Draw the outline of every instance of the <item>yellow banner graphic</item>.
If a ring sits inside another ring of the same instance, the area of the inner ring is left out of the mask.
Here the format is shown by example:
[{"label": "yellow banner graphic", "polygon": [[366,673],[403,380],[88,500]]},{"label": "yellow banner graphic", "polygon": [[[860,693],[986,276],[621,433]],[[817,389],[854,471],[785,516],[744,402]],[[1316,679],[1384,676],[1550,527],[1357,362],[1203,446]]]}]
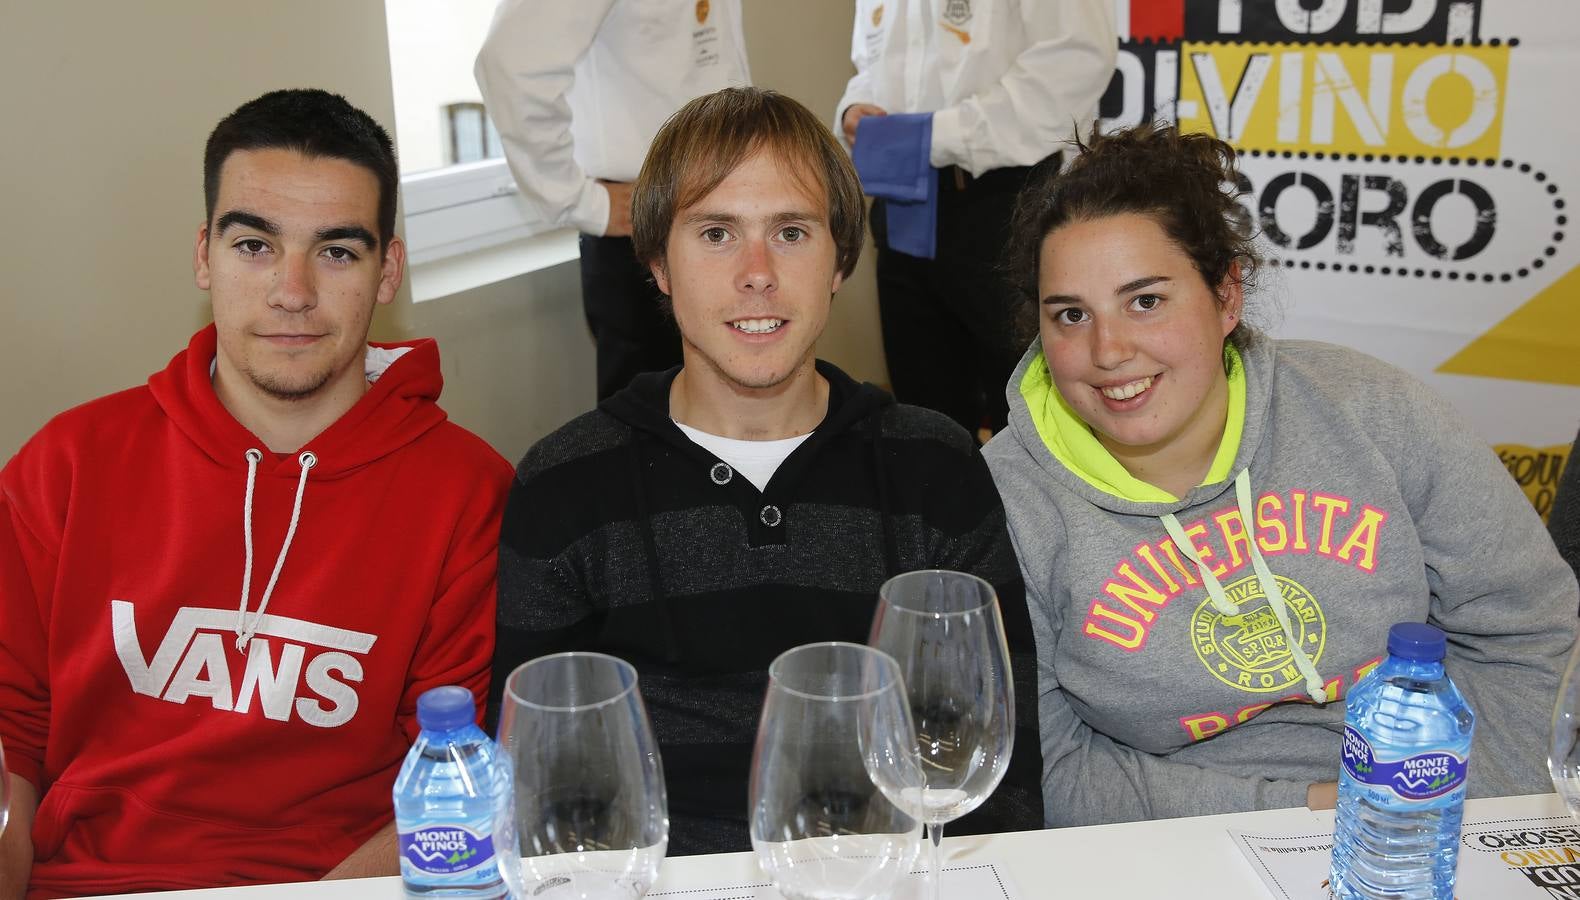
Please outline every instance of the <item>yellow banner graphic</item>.
[{"label": "yellow banner graphic", "polygon": [[1186,41],[1181,45],[1178,120],[1183,130],[1210,132],[1242,149],[1417,156],[1499,157],[1510,48],[1504,45],[1372,45],[1224,44]]},{"label": "yellow banner graphic", "polygon": [[1561,475],[1572,454],[1572,445],[1563,444],[1537,448],[1511,443],[1495,445],[1494,450],[1545,522],[1549,516]]},{"label": "yellow banner graphic", "polygon": [[1576,267],[1550,286],[1546,287],[1504,319],[1439,366],[1437,372],[1566,385],[1580,386],[1580,267]]}]

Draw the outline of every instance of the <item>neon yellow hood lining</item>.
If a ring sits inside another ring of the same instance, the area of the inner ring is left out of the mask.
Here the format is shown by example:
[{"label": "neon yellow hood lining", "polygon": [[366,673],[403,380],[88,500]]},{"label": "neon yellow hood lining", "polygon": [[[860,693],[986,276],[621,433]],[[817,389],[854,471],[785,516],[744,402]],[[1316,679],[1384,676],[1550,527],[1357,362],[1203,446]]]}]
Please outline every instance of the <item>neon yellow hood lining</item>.
[{"label": "neon yellow hood lining", "polygon": [[[1020,391],[1038,433],[1048,449],[1060,463],[1094,488],[1116,497],[1133,502],[1175,502],[1179,499],[1160,488],[1132,476],[1098,440],[1054,386],[1045,356],[1039,353],[1031,362],[1020,384]],[[1225,344],[1224,353],[1228,374],[1228,406],[1225,431],[1203,485],[1229,479],[1243,433],[1246,397],[1245,372],[1238,353],[1232,345]]]}]

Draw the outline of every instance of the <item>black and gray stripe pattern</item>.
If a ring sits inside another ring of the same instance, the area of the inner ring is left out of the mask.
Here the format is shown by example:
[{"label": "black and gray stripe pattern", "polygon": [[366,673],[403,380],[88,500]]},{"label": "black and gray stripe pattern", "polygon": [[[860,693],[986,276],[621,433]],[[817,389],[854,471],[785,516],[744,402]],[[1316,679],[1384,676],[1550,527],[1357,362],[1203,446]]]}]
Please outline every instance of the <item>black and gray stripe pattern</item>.
[{"label": "black and gray stripe pattern", "polygon": [[829,363],[817,363],[830,385],[829,412],[817,431],[786,459],[762,493],[682,434],[668,418],[668,390],[675,371],[641,376],[626,390],[537,443],[521,462],[504,517],[500,551],[498,625],[492,709],[509,672],[522,661],[548,653],[579,648],[611,653],[635,664],[663,756],[669,793],[672,855],[750,849],[745,820],[749,761],[770,661],[797,644],[828,640],[865,641],[880,585],[891,575],[920,568],[949,568],[977,573],[997,586],[1016,663],[1018,740],[1010,775],[995,796],[951,833],[1037,828],[1042,822],[1033,650],[1020,575],[994,484],[970,437],[942,414],[898,404],[872,385],[858,384]]}]

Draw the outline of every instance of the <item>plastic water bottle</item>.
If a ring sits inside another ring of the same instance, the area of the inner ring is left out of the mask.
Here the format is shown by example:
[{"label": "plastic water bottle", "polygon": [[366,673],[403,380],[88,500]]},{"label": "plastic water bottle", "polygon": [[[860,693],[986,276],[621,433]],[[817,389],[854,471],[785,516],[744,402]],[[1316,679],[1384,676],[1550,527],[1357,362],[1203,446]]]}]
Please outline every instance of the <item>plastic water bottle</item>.
[{"label": "plastic water bottle", "polygon": [[471,692],[458,686],[444,686],[425,691],[418,699],[417,715],[421,730],[394,783],[393,794],[402,874],[406,895],[413,898],[504,898],[507,893],[495,856],[494,831],[496,805],[509,785],[493,741],[474,723],[475,707]]},{"label": "plastic water bottle", "polygon": [[1419,623],[1400,623],[1389,630],[1387,659],[1352,689],[1347,701],[1331,868],[1332,894],[1341,900],[1452,900],[1474,715],[1443,669],[1447,638],[1437,627]]}]

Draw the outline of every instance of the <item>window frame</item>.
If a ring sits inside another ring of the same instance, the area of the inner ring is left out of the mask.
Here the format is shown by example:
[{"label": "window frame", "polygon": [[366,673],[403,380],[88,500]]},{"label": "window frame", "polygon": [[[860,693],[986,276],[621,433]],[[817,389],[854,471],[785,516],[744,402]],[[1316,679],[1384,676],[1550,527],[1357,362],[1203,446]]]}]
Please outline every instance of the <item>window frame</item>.
[{"label": "window frame", "polygon": [[[401,178],[406,244],[411,267],[414,302],[422,302],[525,273],[548,268],[578,258],[576,229],[572,228],[545,230],[531,217],[505,159],[494,158],[411,174]],[[462,266],[466,257],[495,250],[486,265]],[[447,277],[433,279],[443,287],[422,284],[441,266],[449,269]]]},{"label": "window frame", "polygon": [[[443,111],[449,161],[447,166],[451,166],[503,157],[503,150],[497,133],[483,103],[478,101],[462,101],[443,105]],[[461,129],[457,126],[462,116],[475,116],[479,133],[479,156],[469,160],[461,161]]]}]

